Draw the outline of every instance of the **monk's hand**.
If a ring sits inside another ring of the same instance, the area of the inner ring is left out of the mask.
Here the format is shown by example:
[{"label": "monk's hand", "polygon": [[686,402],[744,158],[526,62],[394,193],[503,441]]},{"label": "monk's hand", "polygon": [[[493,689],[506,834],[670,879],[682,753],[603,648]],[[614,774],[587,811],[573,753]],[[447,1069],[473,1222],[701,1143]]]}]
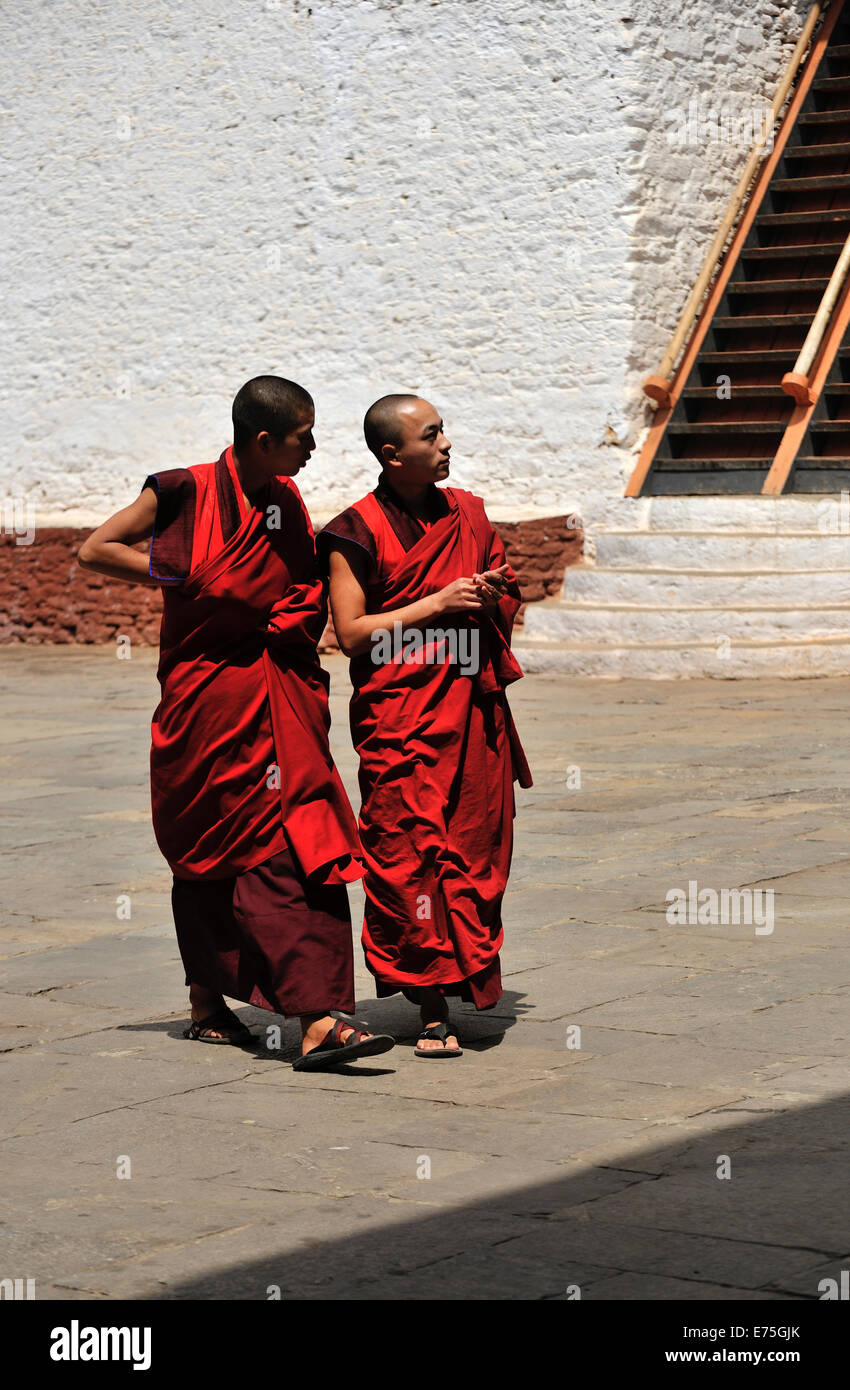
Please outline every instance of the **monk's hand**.
[{"label": "monk's hand", "polygon": [[493,609],[504,595],[510,582],[508,576],[511,568],[506,564],[497,569],[473,575],[473,580],[476,584],[484,607],[488,609]]},{"label": "monk's hand", "polygon": [[486,581],[500,588],[501,592],[505,592],[512,581],[513,577],[513,572],[509,564],[505,563],[496,569],[484,572],[480,577]]},{"label": "monk's hand", "polygon": [[479,587],[474,578],[462,578],[454,581],[434,595],[434,601],[437,612],[451,612],[481,610],[483,606],[482,599],[479,592]]}]

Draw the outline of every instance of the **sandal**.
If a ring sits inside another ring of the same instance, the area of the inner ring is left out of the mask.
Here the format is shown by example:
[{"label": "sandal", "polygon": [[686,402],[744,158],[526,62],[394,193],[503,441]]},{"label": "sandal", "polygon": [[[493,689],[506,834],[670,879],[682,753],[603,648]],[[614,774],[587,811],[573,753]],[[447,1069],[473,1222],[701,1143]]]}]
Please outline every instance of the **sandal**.
[{"label": "sandal", "polygon": [[418,1036],[418,1041],[435,1039],[441,1041],[444,1046],[440,1049],[426,1049],[414,1048],[414,1055],[428,1059],[454,1057],[463,1056],[463,1051],[459,1044],[456,1048],[449,1049],[445,1046],[447,1038],[451,1036],[459,1037],[456,1031],[447,1020],[436,1024],[428,1025]]},{"label": "sandal", "polygon": [[[373,1035],[359,1029],[354,1024],[337,1018],[321,1043],[293,1061],[292,1066],[294,1070],[318,1070],[344,1063],[355,1057],[379,1055],[388,1051],[395,1045],[395,1041],[390,1035]],[[352,1030],[343,1043],[341,1033],[346,1029]]]},{"label": "sandal", "polygon": [[[256,1041],[255,1036],[228,1007],[224,1007],[200,1021],[190,1021],[190,1026],[183,1031],[184,1039],[197,1040],[208,1044],[243,1046],[252,1044]],[[207,1031],[224,1032],[226,1027],[228,1035],[222,1037],[204,1036]]]}]

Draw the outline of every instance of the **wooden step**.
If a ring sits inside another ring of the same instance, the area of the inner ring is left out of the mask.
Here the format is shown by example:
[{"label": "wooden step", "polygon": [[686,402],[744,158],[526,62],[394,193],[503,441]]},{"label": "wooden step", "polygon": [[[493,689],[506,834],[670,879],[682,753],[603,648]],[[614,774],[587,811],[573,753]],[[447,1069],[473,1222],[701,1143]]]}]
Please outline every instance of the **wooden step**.
[{"label": "wooden step", "polygon": [[670,423],[667,427],[668,434],[679,435],[703,435],[758,434],[770,433],[780,435],[785,431],[785,421],[776,420],[772,421],[743,421]]},{"label": "wooden step", "polygon": [[824,126],[850,123],[850,109],[841,109],[836,111],[804,112],[798,118],[798,124],[808,126]]},{"label": "wooden step", "polygon": [[828,191],[850,187],[850,173],[839,173],[804,176],[793,178],[783,178],[775,179],[771,182],[770,192]]},{"label": "wooden step", "polygon": [[744,248],[741,254],[741,260],[802,259],[810,257],[838,257],[843,247],[844,241],[820,243],[810,245],[800,244],[783,246],[753,247]]},{"label": "wooden step", "polygon": [[672,459],[666,456],[657,455],[652,467],[657,465],[663,473],[723,473],[730,473],[737,468],[769,468],[774,460],[774,456],[764,459]]},{"label": "wooden step", "polygon": [[827,223],[850,223],[850,209],[841,209],[819,210],[795,212],[756,214],[755,221],[757,225],[776,227],[810,224],[819,225]]},{"label": "wooden step", "polygon": [[[759,469],[747,468],[724,470],[711,468],[702,471],[650,470],[642,495],[668,497],[698,495],[707,496],[760,495],[767,472],[767,466]],[[811,478],[815,485],[806,490],[814,492],[825,492],[834,490],[821,484],[825,476],[822,472],[800,475],[803,480]]]},{"label": "wooden step", "polygon": [[827,59],[850,59],[850,43],[845,44],[829,44],[826,55]]},{"label": "wooden step", "polygon": [[822,293],[829,284],[829,277],[813,277],[788,280],[766,280],[733,281],[728,284],[726,293],[736,295],[746,295],[813,291]]},{"label": "wooden step", "polygon": [[791,492],[801,494],[832,496],[838,493],[850,490],[850,468],[833,470],[815,469],[793,470]]},{"label": "wooden step", "polygon": [[[741,363],[748,365],[763,361],[766,366],[776,366],[785,362],[795,363],[800,349],[784,348],[782,349],[746,349],[726,351],[708,350],[699,353],[698,363],[726,364]],[[843,350],[850,354],[850,348]]]},{"label": "wooden step", "polygon": [[[784,404],[789,402],[789,397],[781,390],[781,386],[779,382],[775,384],[731,386],[731,399],[769,397],[779,401]],[[717,385],[708,386],[688,387],[682,393],[682,398],[703,399],[717,398]]]},{"label": "wooden step", "polygon": [[784,154],[784,159],[802,159],[830,157],[850,156],[850,141],[844,142],[840,141],[795,145],[786,147]]},{"label": "wooden step", "polygon": [[837,468],[837,469],[850,468],[850,456],[810,456],[798,455],[796,462],[797,467],[824,469]]},{"label": "wooden step", "polygon": [[850,419],[846,420],[813,420],[810,427],[813,433],[823,434],[830,433],[850,433]]},{"label": "wooden step", "polygon": [[807,314],[775,314],[768,316],[763,316],[744,314],[733,316],[715,316],[710,326],[714,329],[728,329],[777,328],[787,326],[807,326],[812,322],[814,311]]},{"label": "wooden step", "polygon": [[814,90],[830,92],[831,91],[846,91],[850,92],[850,76],[839,76],[835,77],[816,78],[811,85]]}]

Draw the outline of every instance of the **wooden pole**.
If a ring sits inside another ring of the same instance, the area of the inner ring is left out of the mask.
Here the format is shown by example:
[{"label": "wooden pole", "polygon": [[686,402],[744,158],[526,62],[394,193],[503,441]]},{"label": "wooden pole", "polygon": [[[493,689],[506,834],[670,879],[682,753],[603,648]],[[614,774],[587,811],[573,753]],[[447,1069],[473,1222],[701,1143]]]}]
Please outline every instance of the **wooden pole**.
[{"label": "wooden pole", "polygon": [[762,494],[777,497],[783,493],[815,412],[819,397],[825,385],[836,354],[841,346],[850,327],[850,281],[845,280],[843,291],[827,326],[811,377],[810,388],[805,399],[796,403],[763,486]]},{"label": "wooden pole", "polygon": [[832,273],[829,282],[792,371],[785,374],[782,380],[782,389],[800,404],[814,404],[818,397],[813,395],[809,378],[812,365],[819,350],[839,296],[850,268],[850,235],[848,235]]}]

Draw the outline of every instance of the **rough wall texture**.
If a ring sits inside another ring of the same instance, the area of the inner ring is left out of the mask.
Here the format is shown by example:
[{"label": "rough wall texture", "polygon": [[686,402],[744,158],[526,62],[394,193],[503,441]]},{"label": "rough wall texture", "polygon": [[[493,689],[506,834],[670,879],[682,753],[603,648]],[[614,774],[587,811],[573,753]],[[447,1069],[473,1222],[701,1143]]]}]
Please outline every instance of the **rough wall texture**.
[{"label": "rough wall texture", "polygon": [[142,645],[155,645],[159,638],[161,599],[159,589],[121,583],[83,570],[76,564],[76,552],[87,532],[48,527],[40,529],[35,545],[18,547],[10,536],[0,537],[0,642],[31,643],[109,642],[122,635]]},{"label": "rough wall texture", "polygon": [[210,459],[228,438],[229,402],[240,381],[261,370],[296,376],[317,396],[319,449],[303,481],[306,500],[320,520],[373,485],[373,466],[360,441],[360,420],[369,401],[386,389],[417,389],[440,404],[454,445],[454,480],[485,495],[491,514],[513,519],[577,512],[592,523],[616,507],[646,415],[639,380],[656,364],[747,151],[703,136],[679,151],[668,142],[675,111],[697,98],[706,107],[749,107],[771,96],[809,0],[602,0],[311,0],[267,0],[263,3],[33,0],[0,16],[6,137],[4,225],[11,284],[5,313],[2,493],[28,498],[43,522],[88,525],[131,499],[148,470]]},{"label": "rough wall texture", "polygon": [[[108,643],[123,635],[142,645],[155,645],[159,639],[161,604],[159,589],[123,584],[80,569],[74,557],[87,531],[41,527],[34,544],[18,546],[12,536],[0,536],[0,643]],[[559,517],[497,524],[510,561],[517,573],[525,599],[533,601],[558,594],[566,566],[578,562],[582,551],[582,533],[573,517]],[[337,646],[330,624],[322,644],[327,649]]]}]

